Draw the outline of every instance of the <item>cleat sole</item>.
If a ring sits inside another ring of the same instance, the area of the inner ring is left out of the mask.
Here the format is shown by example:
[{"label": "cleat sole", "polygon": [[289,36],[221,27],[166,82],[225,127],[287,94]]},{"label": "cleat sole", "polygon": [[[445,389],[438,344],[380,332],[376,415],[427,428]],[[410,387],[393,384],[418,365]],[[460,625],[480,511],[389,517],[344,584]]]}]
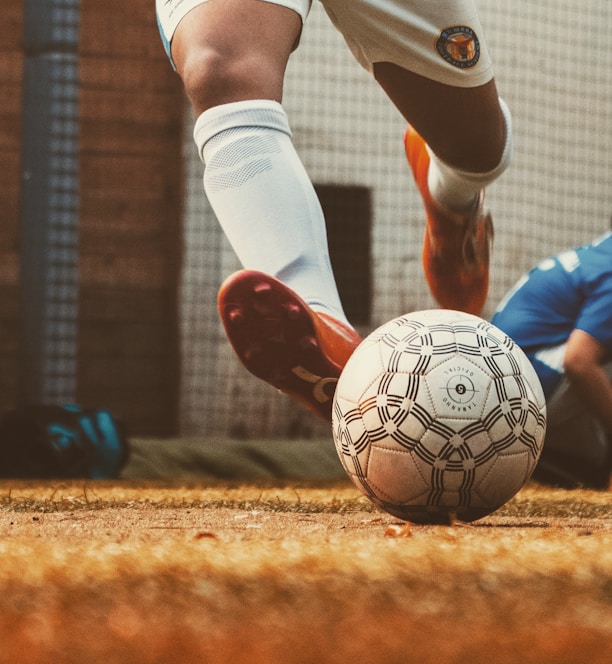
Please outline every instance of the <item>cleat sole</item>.
[{"label": "cleat sole", "polygon": [[331,411],[336,382],[349,356],[361,340],[356,332],[338,322],[313,312],[299,296],[279,281],[261,272],[243,270],[228,278],[219,290],[218,304],[219,312],[230,343],[244,366],[254,375],[301,402],[324,419],[331,420]]}]

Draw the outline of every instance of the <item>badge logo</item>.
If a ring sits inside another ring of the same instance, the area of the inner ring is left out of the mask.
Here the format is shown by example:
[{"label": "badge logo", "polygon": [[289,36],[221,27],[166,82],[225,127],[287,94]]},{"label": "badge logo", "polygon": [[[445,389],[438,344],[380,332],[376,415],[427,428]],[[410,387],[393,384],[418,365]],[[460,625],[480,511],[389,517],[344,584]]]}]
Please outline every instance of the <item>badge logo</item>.
[{"label": "badge logo", "polygon": [[474,398],[477,391],[471,379],[465,375],[457,375],[450,378],[445,388],[448,398],[456,404],[464,406],[470,403]]},{"label": "badge logo", "polygon": [[436,47],[438,52],[445,61],[454,66],[463,69],[471,68],[476,65],[480,57],[480,42],[475,32],[472,28],[465,26],[455,26],[446,29],[441,33],[436,43]]}]

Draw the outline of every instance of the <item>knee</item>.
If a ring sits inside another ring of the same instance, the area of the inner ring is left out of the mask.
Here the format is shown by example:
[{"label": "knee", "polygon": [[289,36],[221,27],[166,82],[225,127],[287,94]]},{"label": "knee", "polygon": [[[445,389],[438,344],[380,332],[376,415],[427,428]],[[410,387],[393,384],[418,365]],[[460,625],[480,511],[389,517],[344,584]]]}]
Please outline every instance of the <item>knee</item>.
[{"label": "knee", "polygon": [[235,69],[230,60],[217,50],[210,48],[198,48],[189,52],[180,64],[179,71],[187,95],[198,114],[219,103],[219,98],[225,95],[231,95],[234,89],[239,88],[239,84],[235,79],[235,74],[230,74],[230,70]]},{"label": "knee", "polygon": [[251,98],[268,98],[280,101],[282,89],[282,75],[275,74],[273,63],[261,62],[261,57],[255,54],[245,54],[221,51],[213,48],[202,48],[189,53],[184,59],[179,70],[186,92],[197,115],[212,107]]}]

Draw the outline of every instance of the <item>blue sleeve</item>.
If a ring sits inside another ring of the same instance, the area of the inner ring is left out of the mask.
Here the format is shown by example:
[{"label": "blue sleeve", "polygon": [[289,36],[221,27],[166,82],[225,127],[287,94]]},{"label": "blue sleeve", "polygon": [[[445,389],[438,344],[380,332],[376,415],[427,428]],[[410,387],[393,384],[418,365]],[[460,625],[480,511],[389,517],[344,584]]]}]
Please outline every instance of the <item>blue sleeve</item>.
[{"label": "blue sleeve", "polygon": [[595,284],[588,294],[577,320],[575,327],[589,334],[607,349],[608,353],[612,353],[612,274],[607,274]]}]

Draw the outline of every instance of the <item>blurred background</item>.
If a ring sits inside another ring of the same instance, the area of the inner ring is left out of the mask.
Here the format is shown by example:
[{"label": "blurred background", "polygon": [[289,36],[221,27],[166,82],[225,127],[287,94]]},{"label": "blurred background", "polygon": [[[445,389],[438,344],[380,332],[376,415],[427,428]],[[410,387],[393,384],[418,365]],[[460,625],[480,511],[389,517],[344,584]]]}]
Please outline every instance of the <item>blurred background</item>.
[{"label": "blurred background", "polygon": [[[226,342],[216,310],[217,289],[224,278],[239,267],[204,197],[201,165],[191,137],[193,119],[178,78],[167,61],[157,30],[153,0],[27,0],[6,4],[1,13],[0,88],[0,413],[26,401],[76,402],[113,411],[137,437],[308,438],[329,437],[329,427],[283,395],[266,388],[243,369]],[[516,150],[512,167],[486,193],[496,229],[487,317],[521,273],[547,255],[588,240],[607,229],[612,211],[612,4],[604,0],[514,0],[510,3],[478,0],[495,66],[498,88],[513,112]],[[420,254],[424,219],[421,202],[405,162],[402,139],[405,123],[367,73],[359,68],[318,2],[314,2],[300,45],[290,61],[284,100],[299,152],[317,188],[327,219],[332,258],[349,317],[363,334],[397,315],[434,306],[421,273]]]}]

